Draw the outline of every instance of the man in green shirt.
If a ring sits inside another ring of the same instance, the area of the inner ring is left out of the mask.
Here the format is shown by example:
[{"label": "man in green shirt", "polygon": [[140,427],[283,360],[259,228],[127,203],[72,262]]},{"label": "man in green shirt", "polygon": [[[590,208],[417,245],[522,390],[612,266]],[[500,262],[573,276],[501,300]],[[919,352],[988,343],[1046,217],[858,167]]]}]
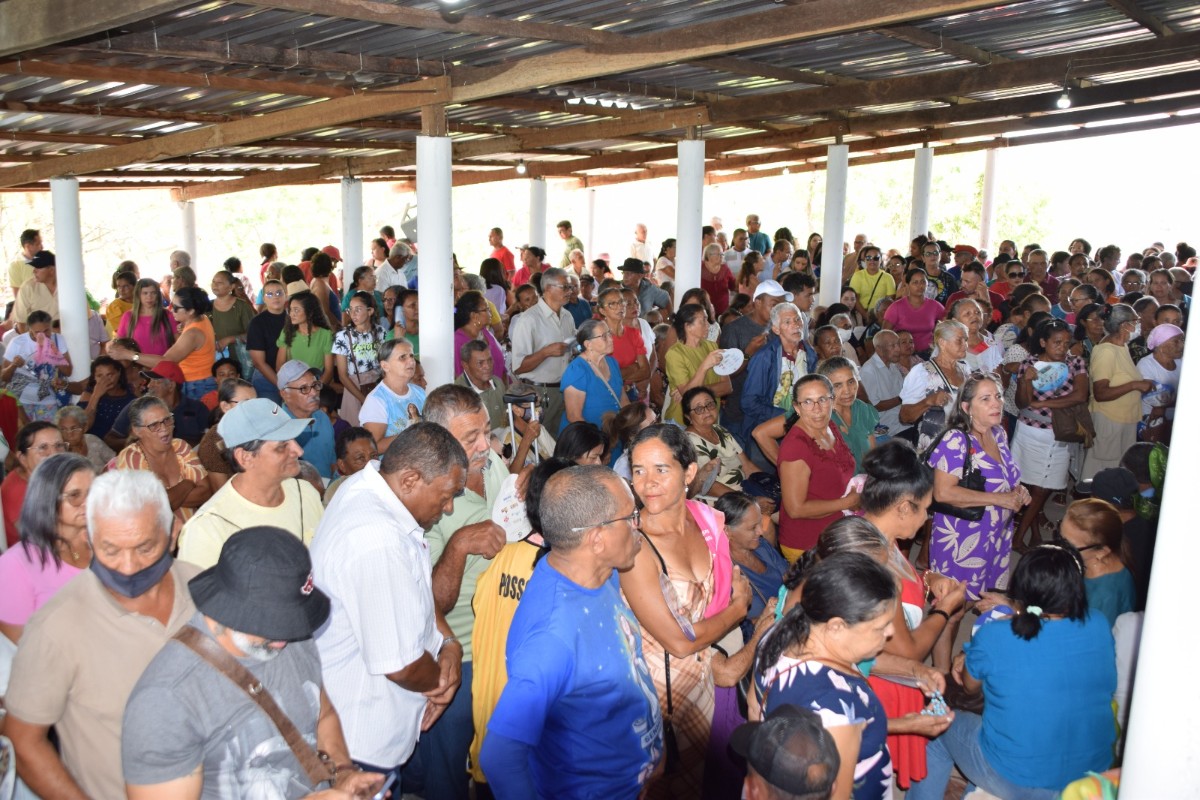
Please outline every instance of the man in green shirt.
[{"label": "man in green shirt", "polygon": [[565,249],[559,266],[565,269],[570,266],[570,255],[572,251],[576,249],[585,252],[583,244],[581,240],[573,235],[571,222],[568,220],[562,220],[557,225],[558,234],[565,244]]}]

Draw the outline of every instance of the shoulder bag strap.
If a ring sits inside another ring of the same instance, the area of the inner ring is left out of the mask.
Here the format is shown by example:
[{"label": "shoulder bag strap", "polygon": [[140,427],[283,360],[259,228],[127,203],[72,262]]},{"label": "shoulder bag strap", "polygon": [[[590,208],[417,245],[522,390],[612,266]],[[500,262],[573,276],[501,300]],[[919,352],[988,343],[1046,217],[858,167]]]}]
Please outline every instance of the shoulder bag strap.
[{"label": "shoulder bag strap", "polygon": [[[665,647],[663,647],[665,678],[666,699],[667,705],[667,721],[671,720],[673,716],[673,705],[671,687],[671,678],[670,657]],[[665,561],[649,536],[642,535],[643,541],[648,544],[660,563],[662,574],[669,577],[665,563]]]},{"label": "shoulder bag strap", "polygon": [[290,719],[283,713],[270,694],[254,675],[209,637],[190,625],[186,625],[173,637],[197,654],[202,659],[240,688],[268,717],[279,731],[313,784],[317,787],[326,782],[332,783],[335,772],[327,755],[313,749],[304,739]]}]

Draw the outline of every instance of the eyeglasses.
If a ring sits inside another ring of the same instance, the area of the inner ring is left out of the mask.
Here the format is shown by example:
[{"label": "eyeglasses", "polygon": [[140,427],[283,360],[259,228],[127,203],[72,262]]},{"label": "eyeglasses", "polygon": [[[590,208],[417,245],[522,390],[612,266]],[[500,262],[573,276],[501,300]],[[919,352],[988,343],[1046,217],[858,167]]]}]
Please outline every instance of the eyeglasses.
[{"label": "eyeglasses", "polygon": [[922,252],[922,256],[939,256],[941,251],[939,250],[926,250]]},{"label": "eyeglasses", "polygon": [[542,287],[543,293],[551,289],[556,288],[560,289],[565,290],[564,284],[552,283],[547,284],[543,282]]},{"label": "eyeglasses", "polygon": [[706,412],[715,410],[717,407],[715,403],[710,402],[703,404],[693,405],[689,413],[693,414]]},{"label": "eyeglasses", "polygon": [[834,397],[831,395],[827,395],[816,398],[809,398],[797,402],[806,410],[812,410],[814,407],[819,406],[824,407],[829,405],[834,401]]},{"label": "eyeglasses", "polygon": [[1018,279],[1024,277],[1024,272],[1011,272],[1006,274],[1009,279]]},{"label": "eyeglasses", "polygon": [[138,425],[135,427],[142,427],[154,433],[159,433],[169,429],[173,428],[174,422],[173,414],[170,414],[160,420],[143,425]]},{"label": "eyeglasses", "polygon": [[628,304],[622,300],[621,301],[609,302],[604,304],[605,307],[614,308],[623,308]]},{"label": "eyeglasses", "polygon": [[284,291],[280,290],[275,291],[264,292],[264,298],[278,298],[284,296]]},{"label": "eyeglasses", "polygon": [[173,303],[171,306],[171,310],[174,312],[178,312],[184,310],[190,311],[191,309]]},{"label": "eyeglasses", "polygon": [[77,433],[83,430],[83,428],[79,426],[75,426],[69,427],[60,426],[59,429],[61,434],[72,434]]},{"label": "eyeglasses", "polygon": [[60,502],[65,502],[76,507],[83,505],[87,498],[88,494],[87,490],[73,490],[73,491],[61,493],[58,498]]},{"label": "eyeglasses", "polygon": [[629,522],[632,529],[637,529],[640,525],[640,511],[636,510],[629,516],[607,520],[593,525],[570,528],[571,532],[579,533],[621,522]]},{"label": "eyeglasses", "polygon": [[613,334],[610,330],[605,332],[588,338],[588,342],[589,341],[597,339],[609,338],[613,338]]},{"label": "eyeglasses", "polygon": [[873,256],[865,256],[861,259],[864,261],[874,261],[876,262],[881,260],[880,256],[877,255]]},{"label": "eyeglasses", "polygon": [[44,454],[51,452],[61,453],[67,451],[68,445],[62,441],[51,443],[45,443],[35,446],[29,448],[29,451],[40,454]]},{"label": "eyeglasses", "polygon": [[323,387],[323,383],[318,380],[303,386],[290,386],[284,387],[290,390],[299,392],[302,396],[308,396],[314,393],[319,393]]}]

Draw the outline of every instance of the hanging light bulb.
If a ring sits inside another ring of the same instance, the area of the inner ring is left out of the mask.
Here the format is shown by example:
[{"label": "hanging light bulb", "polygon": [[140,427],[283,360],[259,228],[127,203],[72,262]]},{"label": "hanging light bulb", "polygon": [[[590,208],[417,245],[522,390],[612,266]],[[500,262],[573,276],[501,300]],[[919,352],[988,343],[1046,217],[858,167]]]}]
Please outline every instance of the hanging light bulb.
[{"label": "hanging light bulb", "polygon": [[791,174],[790,173],[790,168],[786,166],[782,169],[782,175],[786,176]]},{"label": "hanging light bulb", "polygon": [[516,166],[516,172],[520,175],[526,174],[527,170],[525,163],[523,160],[519,160]]},{"label": "hanging light bulb", "polygon": [[1070,108],[1072,104],[1068,91],[1065,87],[1063,92],[1056,101],[1057,108],[1062,109]]}]

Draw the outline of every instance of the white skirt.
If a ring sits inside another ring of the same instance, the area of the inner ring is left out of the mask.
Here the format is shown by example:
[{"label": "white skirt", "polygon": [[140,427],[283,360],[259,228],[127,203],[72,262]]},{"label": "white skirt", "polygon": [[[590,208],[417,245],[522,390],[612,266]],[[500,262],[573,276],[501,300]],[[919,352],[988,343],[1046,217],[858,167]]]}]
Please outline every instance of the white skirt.
[{"label": "white skirt", "polygon": [[1021,473],[1021,483],[1052,490],[1066,489],[1072,449],[1070,444],[1056,441],[1052,430],[1037,428],[1018,420],[1011,453]]}]

